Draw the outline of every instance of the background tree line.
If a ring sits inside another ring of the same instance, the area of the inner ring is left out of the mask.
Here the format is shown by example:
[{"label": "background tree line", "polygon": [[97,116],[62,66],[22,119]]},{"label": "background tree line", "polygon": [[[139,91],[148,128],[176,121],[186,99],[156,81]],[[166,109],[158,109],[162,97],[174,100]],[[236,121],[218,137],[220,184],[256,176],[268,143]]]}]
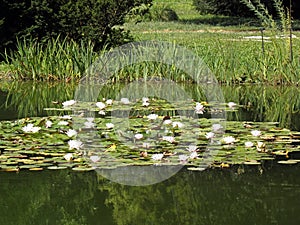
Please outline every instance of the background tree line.
[{"label": "background tree line", "polygon": [[[211,14],[231,16],[248,17],[255,17],[254,13],[244,4],[243,4],[241,0],[192,0],[197,10],[202,14]],[[300,18],[300,1],[296,0],[277,0],[277,2],[282,2],[284,8],[289,9],[291,2],[292,10],[292,16],[295,20]],[[274,1],[266,0],[252,0],[255,6],[261,3],[266,6],[270,14],[276,16],[277,13],[274,5]]]}]

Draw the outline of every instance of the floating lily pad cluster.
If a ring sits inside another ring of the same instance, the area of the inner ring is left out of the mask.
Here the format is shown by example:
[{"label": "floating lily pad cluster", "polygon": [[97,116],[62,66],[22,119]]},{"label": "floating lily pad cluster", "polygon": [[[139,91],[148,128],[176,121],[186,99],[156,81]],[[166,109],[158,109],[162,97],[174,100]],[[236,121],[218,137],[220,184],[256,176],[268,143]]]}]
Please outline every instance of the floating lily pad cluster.
[{"label": "floating lily pad cluster", "polygon": [[117,100],[105,99],[101,102],[78,102],[71,100],[63,103],[63,107],[45,110],[57,110],[62,111],[63,116],[56,116],[25,118],[13,121],[0,121],[0,161],[1,169],[5,171],[17,171],[21,169],[35,170],[72,168],[77,171],[85,171],[97,168],[101,169],[132,165],[184,165],[193,170],[201,170],[202,166],[227,167],[236,164],[259,165],[265,160],[278,159],[280,164],[296,164],[300,155],[300,132],[293,132],[287,129],[277,127],[277,123],[269,122],[250,122],[226,121],[210,115],[219,115],[226,111],[237,110],[239,106],[232,102],[221,105],[215,105],[204,102],[180,102],[170,104],[163,100],[145,97],[134,101],[124,98]]}]

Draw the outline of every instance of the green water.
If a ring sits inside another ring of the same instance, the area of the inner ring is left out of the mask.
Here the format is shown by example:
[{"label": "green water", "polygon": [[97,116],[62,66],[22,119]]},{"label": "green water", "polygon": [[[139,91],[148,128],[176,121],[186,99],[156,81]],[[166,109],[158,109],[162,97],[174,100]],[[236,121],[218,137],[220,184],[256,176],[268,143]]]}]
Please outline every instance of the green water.
[{"label": "green water", "polygon": [[[40,171],[0,172],[0,225],[47,224],[77,224],[108,225],[112,224],[123,225],[143,224],[147,225],[166,224],[182,225],[237,224],[290,224],[300,224],[300,165],[281,165],[268,160],[267,163],[258,167],[241,165],[222,169],[209,169],[203,172],[194,172],[183,169],[173,177],[155,185],[139,187],[124,186],[105,179],[99,175],[95,171],[82,173],[69,170],[53,171],[48,170]],[[232,101],[242,105],[237,111],[227,112],[227,120],[252,121],[278,121],[280,126],[300,131],[299,111],[300,107],[299,89],[295,87],[269,87],[257,85],[253,86],[248,86],[225,86],[221,87],[226,102]],[[66,85],[62,83],[0,83],[0,120],[11,120],[24,117],[63,114],[58,111],[45,111],[44,108],[53,107],[61,107],[60,103],[73,98],[76,85]],[[201,101],[206,100],[197,86],[182,86],[194,100]],[[99,98],[106,97],[114,98],[123,86],[117,85],[104,88],[100,94]]]},{"label": "green water", "polygon": [[60,171],[27,172],[13,173],[0,173],[1,184],[0,189],[0,224],[6,225],[29,224],[72,224],[111,225],[172,224],[176,225],[183,224],[189,225],[227,224],[235,225],[246,224],[252,225],[257,224],[300,224],[299,212],[300,208],[300,166],[280,166],[271,164],[261,168],[255,167],[233,168],[229,170],[210,170],[203,172],[191,172],[183,170],[164,182],[149,186],[139,187],[124,186],[110,181],[98,176],[96,172],[81,173],[66,170]]}]

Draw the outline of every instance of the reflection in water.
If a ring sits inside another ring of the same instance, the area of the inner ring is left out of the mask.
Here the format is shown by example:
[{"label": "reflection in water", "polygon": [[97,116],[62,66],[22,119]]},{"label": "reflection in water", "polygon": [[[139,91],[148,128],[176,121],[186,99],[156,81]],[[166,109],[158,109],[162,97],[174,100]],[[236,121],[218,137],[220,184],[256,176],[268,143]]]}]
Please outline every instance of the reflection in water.
[{"label": "reflection in water", "polygon": [[221,170],[217,169],[200,172],[191,172],[183,170],[168,180],[154,185],[140,187],[124,186],[105,179],[94,172],[83,173],[66,170],[60,171],[28,172],[22,171],[18,174],[12,173],[0,173],[1,184],[0,189],[0,224],[12,225],[19,224],[58,224],[124,225],[159,224],[190,225],[229,224],[234,225],[247,224],[251,225],[256,224],[300,224],[300,218],[299,214],[300,208],[300,189],[299,166],[284,166],[270,164],[262,168],[252,167],[237,167],[230,170]]},{"label": "reflection in water", "polygon": [[[239,111],[227,114],[228,120],[271,121],[279,121],[280,125],[294,130],[300,130],[300,123],[299,119],[300,109],[300,92],[299,88],[291,86],[278,86],[241,85],[237,86],[221,86],[226,102],[232,101],[244,106]],[[61,105],[53,104],[53,102],[62,102],[74,98],[74,93],[77,87],[77,84],[53,83],[12,82],[10,83],[0,83],[0,110],[1,112],[0,119],[14,119],[18,117],[39,116],[50,114],[52,115],[60,112],[48,111],[44,111],[44,108],[53,107],[61,107]],[[114,99],[120,92],[124,88],[124,84],[117,84],[104,86],[100,94],[99,99],[105,97]],[[186,93],[196,100],[201,101],[206,100],[202,89],[194,85],[181,84]]]}]

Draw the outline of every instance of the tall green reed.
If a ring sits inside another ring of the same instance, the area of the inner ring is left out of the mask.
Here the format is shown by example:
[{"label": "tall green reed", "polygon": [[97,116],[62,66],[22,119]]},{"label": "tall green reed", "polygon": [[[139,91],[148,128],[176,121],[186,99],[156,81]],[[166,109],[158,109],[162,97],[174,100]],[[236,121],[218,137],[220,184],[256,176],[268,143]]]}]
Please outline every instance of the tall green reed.
[{"label": "tall green reed", "polygon": [[11,71],[14,75],[12,78],[24,80],[62,80],[79,79],[84,72],[91,64],[97,55],[93,51],[93,45],[91,42],[85,43],[86,42],[77,43],[72,40],[57,38],[42,42],[33,39],[25,40],[18,40],[16,50],[8,53],[5,53],[6,61],[10,66]]}]

